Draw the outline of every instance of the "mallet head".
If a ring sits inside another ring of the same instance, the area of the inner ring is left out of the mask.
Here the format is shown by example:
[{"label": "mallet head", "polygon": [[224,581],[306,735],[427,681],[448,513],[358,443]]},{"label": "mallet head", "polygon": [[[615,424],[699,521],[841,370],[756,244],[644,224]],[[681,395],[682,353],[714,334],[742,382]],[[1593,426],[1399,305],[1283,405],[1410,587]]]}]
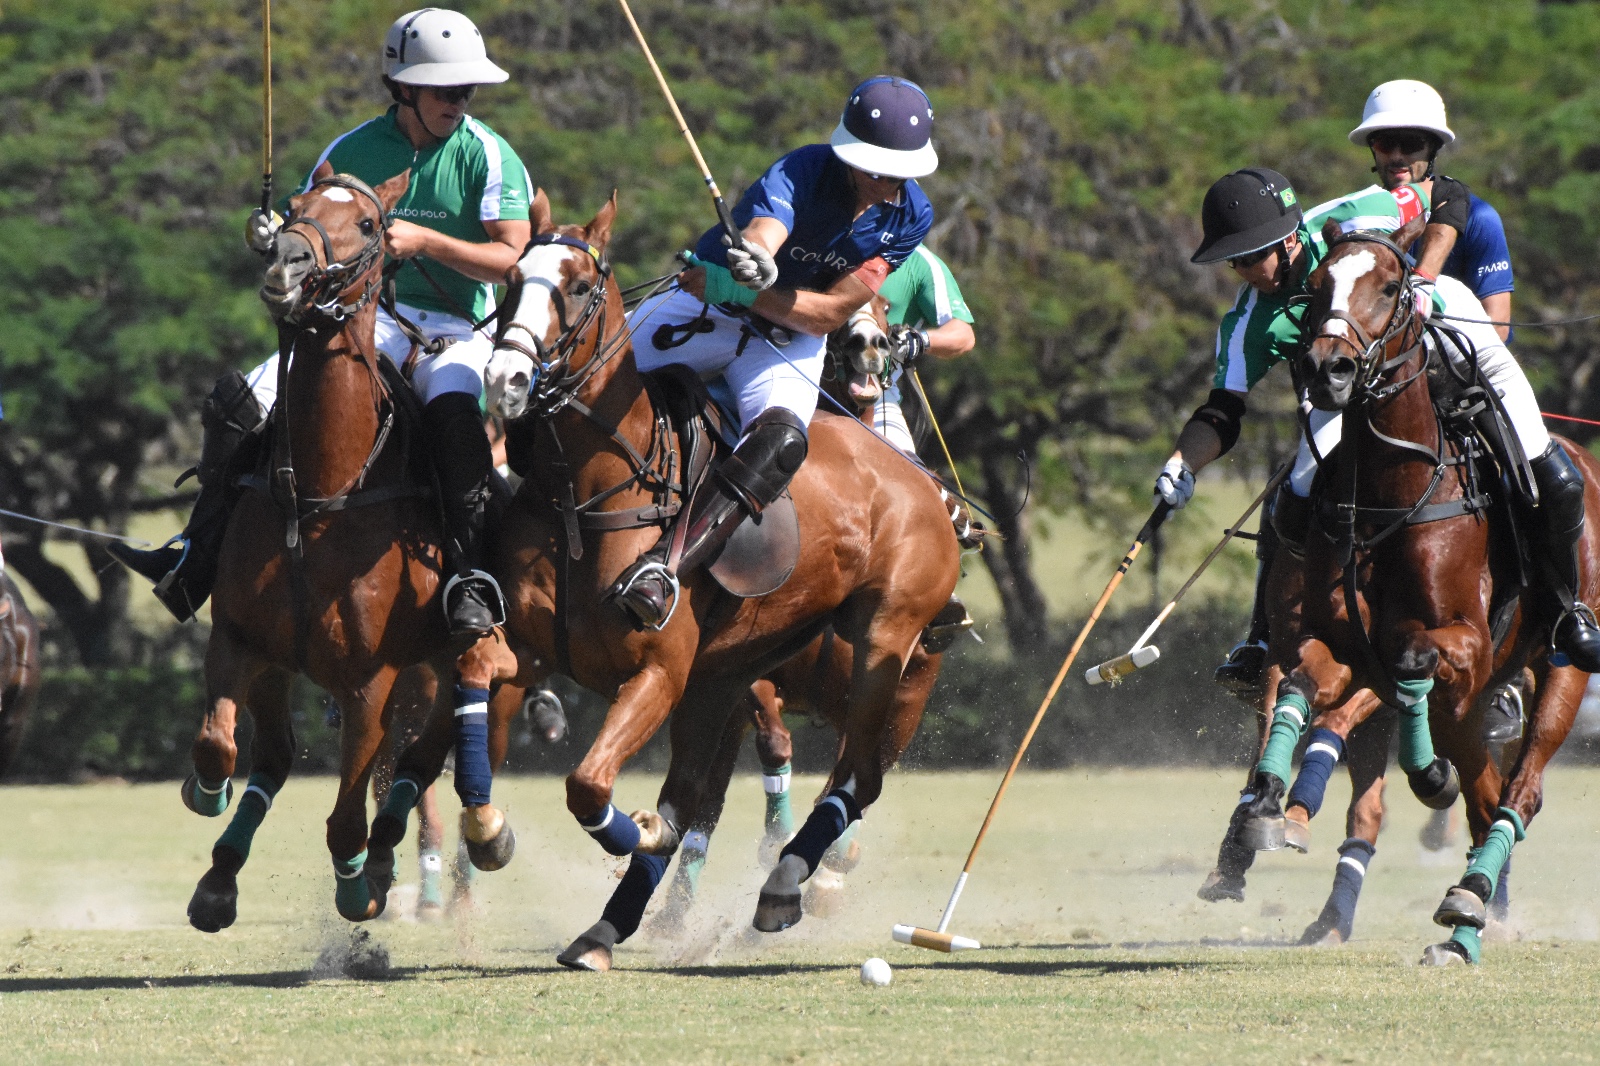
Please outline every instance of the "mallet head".
[{"label": "mallet head", "polygon": [[1160,655],[1159,649],[1153,645],[1136,648],[1128,653],[1090,668],[1085,673],[1085,679],[1090,686],[1104,683],[1115,685],[1135,671],[1157,661]]},{"label": "mallet head", "polygon": [[977,949],[981,947],[980,943],[973,939],[908,925],[897,924],[893,928],[893,938],[896,942],[947,953],[962,950]]}]

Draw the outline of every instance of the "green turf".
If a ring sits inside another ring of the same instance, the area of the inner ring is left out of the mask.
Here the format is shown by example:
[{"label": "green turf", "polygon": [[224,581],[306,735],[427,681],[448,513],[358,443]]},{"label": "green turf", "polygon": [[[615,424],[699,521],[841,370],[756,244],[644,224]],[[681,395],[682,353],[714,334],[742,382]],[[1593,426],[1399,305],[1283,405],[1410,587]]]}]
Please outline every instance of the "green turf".
[{"label": "green turf", "polygon": [[[1400,790],[1370,876],[1353,944],[1337,951],[1284,948],[1317,912],[1331,877],[1344,785],[1336,779],[1310,855],[1265,855],[1252,873],[1247,904],[1201,904],[1193,894],[1210,861],[1239,773],[1201,770],[1048,773],[1020,777],[981,857],[953,928],[996,947],[947,958],[890,943],[893,922],[935,922],[997,774],[896,774],[864,829],[865,859],[849,883],[846,912],[772,937],[747,931],[760,876],[753,864],[762,808],[758,782],[741,777],[703,880],[704,896],[687,934],[674,939],[644,931],[618,953],[618,969],[604,978],[556,970],[551,955],[596,917],[617,869],[561,810],[559,781],[525,778],[496,784],[519,833],[519,853],[507,871],[479,877],[477,911],[441,926],[382,920],[367,927],[392,964],[383,979],[337,977],[351,930],[332,914],[332,879],[321,833],[333,790],[328,779],[291,779],[267,820],[242,880],[241,922],[211,937],[183,925],[183,907],[220,825],[181,810],[174,785],[0,789],[0,1060],[7,1062],[349,1062],[438,1060],[620,1062],[1377,1061],[1594,1059],[1600,1056],[1600,952],[1592,876],[1600,771],[1562,768],[1551,775],[1546,808],[1514,855],[1514,900],[1521,941],[1489,943],[1478,971],[1426,971],[1413,965],[1423,945],[1443,938],[1427,916],[1464,864],[1459,846],[1437,857],[1417,845],[1424,812]],[[861,988],[855,968],[872,953],[889,959],[897,974],[889,989]],[[624,810],[650,800],[656,782],[630,775],[618,787]],[[406,845],[401,875],[414,882],[415,849]]]}]

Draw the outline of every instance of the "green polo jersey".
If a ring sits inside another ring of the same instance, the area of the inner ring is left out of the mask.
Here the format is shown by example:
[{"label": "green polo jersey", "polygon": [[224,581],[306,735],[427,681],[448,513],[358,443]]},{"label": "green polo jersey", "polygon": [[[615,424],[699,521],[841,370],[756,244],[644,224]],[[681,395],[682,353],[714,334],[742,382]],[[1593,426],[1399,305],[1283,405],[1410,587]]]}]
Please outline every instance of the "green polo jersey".
[{"label": "green polo jersey", "polygon": [[1248,284],[1242,285],[1233,308],[1223,317],[1217,333],[1214,388],[1246,393],[1279,362],[1296,356],[1302,349],[1306,301],[1294,299],[1305,294],[1305,281],[1329,251],[1321,230],[1330,219],[1337,222],[1342,232],[1365,230],[1391,232],[1430,209],[1425,191],[1411,184],[1389,192],[1378,184],[1322,204],[1308,212],[1297,232],[1305,253],[1305,264],[1300,278],[1273,295],[1262,294]]},{"label": "green polo jersey", "polygon": [[878,293],[889,302],[887,321],[891,325],[908,323],[923,328],[935,328],[955,319],[973,324],[974,319],[949,268],[939,257],[920,244],[903,264],[890,273]]},{"label": "green polo jersey", "polygon": [[[489,240],[483,222],[528,220],[532,184],[526,168],[510,145],[486,125],[467,116],[448,139],[417,150],[397,125],[397,105],[388,112],[338,137],[323,151],[311,173],[327,161],[336,173],[351,173],[374,187],[410,168],[410,186],[390,214],[390,218],[405,220],[475,244]],[[491,287],[425,257],[417,257],[448,296],[442,295],[410,264],[396,275],[396,300],[411,306],[477,320],[487,314]],[[309,189],[312,179],[309,174],[301,191]]]}]

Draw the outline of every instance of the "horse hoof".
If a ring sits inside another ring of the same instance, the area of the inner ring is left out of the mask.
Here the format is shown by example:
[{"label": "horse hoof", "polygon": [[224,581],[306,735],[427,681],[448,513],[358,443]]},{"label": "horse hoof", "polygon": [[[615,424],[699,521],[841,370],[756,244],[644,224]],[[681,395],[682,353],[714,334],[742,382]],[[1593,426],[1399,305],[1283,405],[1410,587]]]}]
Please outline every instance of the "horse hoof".
[{"label": "horse hoof", "polygon": [[570,969],[601,973],[608,972],[612,967],[613,949],[617,939],[617,932],[610,922],[601,919],[557,956],[557,963]]},{"label": "horse hoof", "polygon": [[1246,882],[1243,875],[1227,874],[1214,870],[1209,873],[1196,895],[1202,900],[1209,902],[1231,901],[1236,902],[1244,902]]},{"label": "horse hoof", "polygon": [[224,873],[213,868],[201,878],[188,905],[187,914],[190,924],[202,932],[215,933],[234,924],[237,916],[237,883],[234,875]]},{"label": "horse hoof", "polygon": [[1433,915],[1433,922],[1444,927],[1453,927],[1465,925],[1482,931],[1487,924],[1486,905],[1480,897],[1469,889],[1457,885],[1450,889]]},{"label": "horse hoof", "polygon": [[675,852],[680,842],[680,835],[672,825],[655,811],[647,810],[639,810],[631,813],[629,817],[640,829],[640,839],[634,851],[645,854],[669,856]]},{"label": "horse hoof", "polygon": [[1419,840],[1423,848],[1431,852],[1443,851],[1454,843],[1458,833],[1457,827],[1452,826],[1448,810],[1443,811],[1435,811],[1419,833]]},{"label": "horse hoof", "polygon": [[369,848],[378,848],[392,850],[403,842],[406,830],[406,824],[392,815],[380,812],[373,820],[369,832]]},{"label": "horse hoof", "polygon": [[1431,945],[1425,948],[1418,965],[1432,967],[1448,967],[1469,964],[1469,960],[1462,951],[1452,942],[1447,942]]},{"label": "horse hoof", "polygon": [[482,844],[475,843],[470,840],[466,841],[466,850],[471,864],[479,870],[486,872],[498,871],[508,865],[515,853],[515,834],[509,822],[504,822],[500,832],[494,839]]},{"label": "horse hoof", "polygon": [[820,918],[831,918],[843,910],[845,885],[844,874],[824,864],[806,883],[806,887],[802,900],[802,908],[805,914]]},{"label": "horse hoof", "polygon": [[1241,847],[1254,851],[1273,851],[1282,849],[1286,844],[1286,819],[1281,814],[1275,817],[1254,816],[1242,821],[1236,838]]},{"label": "horse hoof", "polygon": [[393,885],[395,877],[395,862],[392,852],[385,857],[378,855],[369,855],[364,871],[369,887],[369,891],[374,899],[381,901],[379,911],[380,915],[386,907],[389,890]]},{"label": "horse hoof", "polygon": [[184,806],[195,813],[207,817],[218,817],[229,807],[233,793],[233,785],[231,779],[225,779],[221,787],[214,791],[201,785],[197,775],[192,773],[180,785],[180,795]]},{"label": "horse hoof", "polygon": [[1309,816],[1302,807],[1293,807],[1285,816],[1283,841],[1286,846],[1302,854],[1308,853],[1311,839],[1311,831],[1308,822]]},{"label": "horse hoof", "polygon": [[1461,785],[1458,771],[1449,761],[1439,756],[1425,769],[1407,774],[1409,784],[1416,798],[1432,810],[1449,810],[1460,796]]},{"label": "horse hoof", "polygon": [[807,875],[807,863],[795,854],[781,859],[762,886],[752,926],[760,932],[778,932],[798,924],[803,917],[800,884]]},{"label": "horse hoof", "polygon": [[1297,943],[1298,946],[1317,947],[1338,947],[1346,943],[1346,939],[1336,926],[1330,925],[1319,918],[1308,926]]},{"label": "horse hoof", "polygon": [[382,913],[386,904],[386,896],[373,892],[374,886],[364,868],[347,878],[336,876],[335,904],[337,912],[348,921],[355,922],[367,921],[377,917]]}]

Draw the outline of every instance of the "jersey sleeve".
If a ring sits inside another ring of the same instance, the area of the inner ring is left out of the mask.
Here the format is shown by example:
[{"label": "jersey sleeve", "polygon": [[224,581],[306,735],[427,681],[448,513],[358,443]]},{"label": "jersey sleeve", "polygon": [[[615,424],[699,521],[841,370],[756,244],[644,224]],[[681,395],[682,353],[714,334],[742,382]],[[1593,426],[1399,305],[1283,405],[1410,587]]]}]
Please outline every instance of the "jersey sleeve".
[{"label": "jersey sleeve", "polygon": [[474,120],[469,120],[483,150],[482,188],[478,209],[478,219],[483,222],[498,221],[520,221],[528,219],[531,194],[529,174],[514,150],[501,136]]},{"label": "jersey sleeve", "polygon": [[1488,296],[1513,291],[1515,287],[1511,260],[1503,223],[1497,211],[1484,201],[1474,198],[1469,226],[1463,240],[1463,257],[1468,277],[1464,278],[1475,295],[1481,299]]},{"label": "jersey sleeve", "polygon": [[1308,212],[1303,225],[1319,248],[1323,245],[1322,230],[1329,220],[1336,222],[1343,233],[1368,230],[1390,232],[1427,213],[1432,206],[1423,189],[1413,185],[1405,185],[1391,191],[1374,184],[1365,189],[1320,205]]},{"label": "jersey sleeve", "polygon": [[1247,285],[1243,285],[1233,308],[1223,317],[1218,329],[1216,343],[1216,369],[1213,379],[1213,388],[1243,393],[1252,389],[1276,361],[1270,342],[1270,336],[1263,322],[1258,292]]},{"label": "jersey sleeve", "polygon": [[879,252],[892,269],[900,267],[913,255],[931,230],[934,217],[932,205],[915,180],[908,180],[903,188],[910,210],[904,221],[898,225],[898,232],[886,232],[880,235],[881,244]]},{"label": "jersey sleeve", "polygon": [[798,153],[790,153],[777,161],[753,184],[744,193],[734,211],[735,223],[743,230],[755,217],[770,217],[781,223],[792,233],[795,227],[795,203],[797,187],[805,189],[815,176],[807,173],[807,158]]}]

